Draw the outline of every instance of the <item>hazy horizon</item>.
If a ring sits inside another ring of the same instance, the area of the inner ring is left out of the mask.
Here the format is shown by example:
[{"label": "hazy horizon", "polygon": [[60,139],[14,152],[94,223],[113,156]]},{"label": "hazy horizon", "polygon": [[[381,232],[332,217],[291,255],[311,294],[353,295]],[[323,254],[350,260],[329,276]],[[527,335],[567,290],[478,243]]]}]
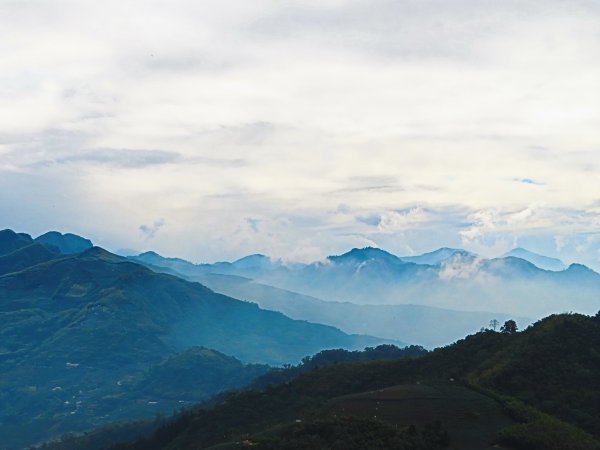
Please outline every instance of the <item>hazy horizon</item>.
[{"label": "hazy horizon", "polygon": [[[166,254],[158,252],[153,247],[142,250],[125,247],[121,248],[112,248],[106,247],[105,250],[121,256],[128,257],[142,256],[147,253],[156,253],[162,258],[180,259],[193,264],[213,264],[225,262],[235,262],[246,258],[258,256],[267,258],[274,263],[291,266],[297,264],[303,265],[326,262],[328,258],[349,254],[356,250],[365,250],[371,248],[381,250],[403,259],[407,262],[414,262],[413,258],[419,258],[442,253],[439,257],[442,265],[449,267],[453,264],[465,265],[478,264],[486,259],[506,258],[508,256],[514,256],[527,261],[543,270],[558,271],[567,270],[571,264],[583,264],[579,261],[565,261],[550,255],[538,253],[523,247],[515,247],[506,252],[485,256],[464,248],[444,246],[430,249],[417,254],[395,254],[388,249],[374,246],[367,246],[363,247],[354,247],[345,249],[336,254],[326,254],[317,259],[303,260],[296,260],[288,258],[275,257],[263,252],[258,252],[240,255],[230,259],[200,260],[187,259],[175,254]],[[102,246],[87,236],[81,236],[65,230],[49,230],[38,235],[21,230],[11,230],[18,233],[25,233],[35,239],[49,233],[58,233],[64,235],[74,235],[91,241],[94,246]],[[473,256],[475,260],[464,259],[460,253],[453,256],[449,254],[444,254],[444,250],[448,250],[460,252],[465,250]],[[416,264],[440,264],[418,260]],[[587,266],[595,271],[599,270],[592,266]],[[537,257],[542,257],[539,261]]]}]

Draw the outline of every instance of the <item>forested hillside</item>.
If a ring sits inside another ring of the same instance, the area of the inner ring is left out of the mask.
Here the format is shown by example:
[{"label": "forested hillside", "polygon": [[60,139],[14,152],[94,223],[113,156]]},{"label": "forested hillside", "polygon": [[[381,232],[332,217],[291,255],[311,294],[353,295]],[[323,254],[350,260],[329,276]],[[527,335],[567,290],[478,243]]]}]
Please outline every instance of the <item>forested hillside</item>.
[{"label": "forested hillside", "polygon": [[[481,449],[481,442],[490,447],[529,450],[590,450],[599,448],[600,430],[600,360],[597,349],[600,345],[600,318],[573,314],[552,316],[519,333],[507,322],[502,332],[486,331],[468,337],[450,346],[413,358],[351,363],[312,365],[312,370],[299,372],[294,379],[273,377],[273,384],[265,383],[255,389],[232,393],[217,402],[185,413],[162,427],[150,438],[116,446],[119,450],[188,449],[206,448],[227,443],[222,448],[336,448],[330,436],[352,436],[351,429],[356,426],[367,434],[370,448],[385,448],[391,442],[404,449],[441,448]],[[365,441],[357,437],[352,441],[342,440],[347,449],[364,449]]]}]

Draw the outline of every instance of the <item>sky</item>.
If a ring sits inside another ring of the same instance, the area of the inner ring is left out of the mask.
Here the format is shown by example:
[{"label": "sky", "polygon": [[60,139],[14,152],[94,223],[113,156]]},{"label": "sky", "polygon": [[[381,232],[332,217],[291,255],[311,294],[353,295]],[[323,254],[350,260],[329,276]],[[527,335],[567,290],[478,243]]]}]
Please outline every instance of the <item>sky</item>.
[{"label": "sky", "polygon": [[497,256],[517,246],[600,269],[600,3],[595,0],[502,0],[303,0],[172,0],[64,1],[0,0],[0,226],[37,235],[49,230],[78,233],[109,249],[153,250],[199,262],[229,260],[257,252],[288,260],[312,261],[356,247],[377,246],[401,255],[417,254],[443,246],[462,247],[485,256]]}]

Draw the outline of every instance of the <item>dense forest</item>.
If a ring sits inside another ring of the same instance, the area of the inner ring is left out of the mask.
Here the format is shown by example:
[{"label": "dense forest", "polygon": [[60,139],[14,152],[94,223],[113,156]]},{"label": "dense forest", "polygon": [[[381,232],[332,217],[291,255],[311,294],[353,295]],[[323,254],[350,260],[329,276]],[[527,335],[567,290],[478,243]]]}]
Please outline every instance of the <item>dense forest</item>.
[{"label": "dense forest", "polygon": [[[600,315],[593,317],[575,314],[549,316],[520,333],[508,322],[500,332],[485,330],[446,347],[427,353],[414,352],[410,357],[369,361],[342,357],[336,362],[335,352],[325,352],[303,361],[305,368],[292,367],[267,374],[251,389],[231,392],[212,402],[184,412],[160,424],[154,434],[114,446],[115,450],[189,449],[206,448],[217,445],[221,448],[242,448],[249,445],[264,448],[337,448],[335,442],[343,442],[346,449],[365,448],[359,436],[352,437],[351,428],[363,429],[375,448],[418,449],[452,447],[461,442],[473,442],[473,433],[487,433],[494,428],[488,443],[514,449],[543,450],[587,450],[600,448],[600,353]],[[419,402],[397,403],[414,397],[415,392],[422,398],[445,399],[446,421],[436,424],[429,413],[433,402]],[[384,404],[403,404],[405,410],[375,417],[369,405]],[[89,448],[76,439],[46,447],[54,449]],[[334,435],[353,441],[333,439]],[[463,423],[471,423],[466,431]],[[392,349],[384,347],[384,354]]]}]

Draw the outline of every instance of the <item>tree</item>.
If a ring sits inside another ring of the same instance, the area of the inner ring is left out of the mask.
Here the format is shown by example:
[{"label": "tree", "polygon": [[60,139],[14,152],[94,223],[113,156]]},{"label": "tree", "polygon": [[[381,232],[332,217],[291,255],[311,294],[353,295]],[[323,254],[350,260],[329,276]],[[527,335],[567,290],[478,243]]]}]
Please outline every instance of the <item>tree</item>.
[{"label": "tree", "polygon": [[496,330],[496,329],[499,325],[499,321],[496,319],[492,319],[489,324],[490,328],[492,328],[495,332]]},{"label": "tree", "polygon": [[507,320],[504,324],[499,330],[503,333],[510,334],[514,334],[517,332],[518,328],[516,322],[513,320]]}]

